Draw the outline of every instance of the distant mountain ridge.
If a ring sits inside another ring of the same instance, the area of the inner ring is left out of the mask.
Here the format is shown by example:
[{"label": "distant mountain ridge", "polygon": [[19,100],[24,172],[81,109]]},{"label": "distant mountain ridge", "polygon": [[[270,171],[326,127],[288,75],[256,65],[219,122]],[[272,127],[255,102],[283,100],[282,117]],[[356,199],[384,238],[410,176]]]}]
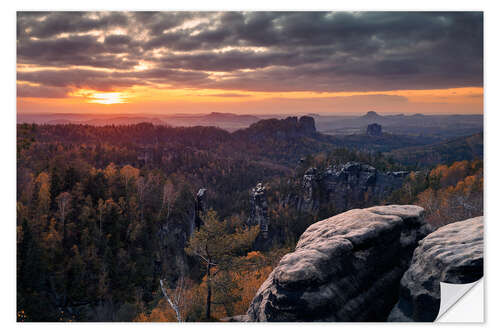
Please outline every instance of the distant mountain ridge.
[{"label": "distant mountain ridge", "polygon": [[[238,129],[232,132],[217,126],[208,125],[200,126],[170,126],[159,119],[157,123],[145,122],[150,119],[138,118],[132,119],[128,118],[115,120],[123,121],[122,128],[118,125],[114,124],[116,128],[106,136],[100,135],[97,129],[78,127],[83,124],[47,125],[50,126],[62,126],[56,133],[44,125],[40,125],[40,134],[39,141],[54,140],[57,134],[57,140],[85,143],[93,143],[110,141],[143,145],[150,145],[159,143],[170,144],[180,144],[200,148],[216,147],[220,150],[231,150],[251,156],[252,152],[259,154],[263,154],[272,160],[291,165],[298,163],[297,156],[304,156],[338,148],[345,148],[366,151],[388,152],[414,146],[424,147],[442,140],[436,137],[383,133],[377,136],[363,134],[345,135],[328,135],[317,131],[315,118],[308,116],[301,117],[289,117],[282,119],[273,118],[260,120],[243,129]],[[96,122],[102,125],[110,125],[104,120]],[[220,117],[220,114],[212,114],[212,117]],[[222,115],[222,117],[232,117],[232,115]],[[147,134],[142,133],[147,128]]]},{"label": "distant mountain ridge", "polygon": [[213,112],[209,114],[201,117],[199,118],[202,118],[211,120],[222,121],[239,121],[256,122],[260,120],[260,118],[252,115],[242,115],[231,113],[227,113]]},{"label": "distant mountain ridge", "polygon": [[[366,128],[369,124],[376,123],[382,125],[384,132],[390,134],[433,137],[438,141],[474,134],[483,131],[483,115],[428,115],[420,114],[406,115],[402,113],[390,115],[383,115],[371,110],[363,115],[342,116],[328,115],[321,115],[305,109],[304,114],[311,117],[315,120],[315,127],[318,132],[331,135],[341,135],[362,134],[366,132]],[[231,132],[247,128],[261,120],[275,119],[280,120],[286,119],[285,115],[263,115],[241,114],[225,112],[213,112],[202,114],[167,114],[149,115],[117,114],[113,115],[97,114],[72,114],[68,113],[50,114],[17,114],[17,123],[56,124],[86,124],[98,126],[113,125],[126,125],[147,122],[159,125],[169,125],[175,127],[210,126],[218,127]]]},{"label": "distant mountain ridge", "polygon": [[60,124],[84,124],[96,126],[121,125],[128,125],[142,123],[151,123],[157,125],[168,125],[180,127],[199,126],[216,126],[231,131],[246,127],[262,119],[254,115],[229,113],[212,112],[208,114],[182,114],[149,116],[123,115],[61,114],[17,114],[17,123],[30,123],[55,125]]}]

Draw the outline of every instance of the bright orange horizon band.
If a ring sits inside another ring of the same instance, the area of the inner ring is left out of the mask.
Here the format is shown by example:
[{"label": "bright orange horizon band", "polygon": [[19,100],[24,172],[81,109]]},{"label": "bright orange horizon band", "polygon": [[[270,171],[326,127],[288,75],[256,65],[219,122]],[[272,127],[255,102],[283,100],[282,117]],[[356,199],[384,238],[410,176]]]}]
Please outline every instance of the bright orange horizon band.
[{"label": "bright orange horizon band", "polygon": [[99,91],[87,89],[78,89],[71,92],[64,98],[50,98],[18,97],[18,113],[30,113],[39,111],[68,112],[95,112],[112,114],[122,112],[141,113],[149,113],[144,107],[149,106],[153,108],[152,112],[157,113],[156,109],[164,109],[166,113],[172,108],[175,113],[181,111],[184,105],[191,113],[200,108],[199,114],[210,112],[209,108],[215,106],[218,111],[238,112],[237,106],[243,103],[247,106],[254,104],[259,107],[259,113],[263,113],[267,105],[274,113],[277,106],[281,105],[285,108],[294,103],[304,108],[310,105],[308,112],[327,112],[329,104],[334,112],[339,103],[342,110],[347,113],[360,111],[370,107],[382,111],[396,109],[402,111],[414,112],[415,106],[423,107],[427,106],[432,107],[434,113],[455,111],[455,113],[482,113],[483,105],[483,87],[470,87],[443,89],[375,91],[367,92],[325,92],[303,91],[277,92],[261,92],[237,90],[193,89],[177,89],[170,87],[160,88],[152,88],[148,86],[137,86],[130,88],[111,91]]}]

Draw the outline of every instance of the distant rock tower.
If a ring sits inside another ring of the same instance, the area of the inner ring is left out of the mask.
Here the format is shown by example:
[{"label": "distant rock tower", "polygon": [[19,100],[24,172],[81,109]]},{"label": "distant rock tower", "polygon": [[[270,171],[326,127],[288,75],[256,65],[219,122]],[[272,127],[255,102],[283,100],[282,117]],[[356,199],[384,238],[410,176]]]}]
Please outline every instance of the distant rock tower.
[{"label": "distant rock tower", "polygon": [[369,111],[363,116],[361,117],[371,119],[376,119],[380,117],[380,116],[377,112],[373,111]]},{"label": "distant rock tower", "polygon": [[255,188],[251,189],[251,209],[249,218],[247,224],[250,225],[260,225],[260,232],[263,238],[267,239],[268,236],[269,226],[268,205],[266,195],[266,188],[261,184],[263,183],[258,183]]},{"label": "distant rock tower", "polygon": [[299,118],[298,122],[300,131],[305,134],[310,135],[312,135],[316,133],[315,122],[314,118],[309,116],[303,116]]},{"label": "distant rock tower", "polygon": [[382,126],[376,123],[375,123],[367,125],[366,134],[372,136],[381,136],[382,134]]}]

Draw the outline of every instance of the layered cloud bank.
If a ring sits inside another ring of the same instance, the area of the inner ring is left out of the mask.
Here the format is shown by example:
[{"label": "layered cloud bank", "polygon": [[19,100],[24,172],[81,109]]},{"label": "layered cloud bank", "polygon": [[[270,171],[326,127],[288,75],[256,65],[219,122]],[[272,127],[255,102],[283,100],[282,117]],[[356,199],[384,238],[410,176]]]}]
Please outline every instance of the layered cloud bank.
[{"label": "layered cloud bank", "polygon": [[[263,12],[19,12],[17,20],[18,93],[20,112],[44,110],[44,105],[67,107],[67,103],[55,99],[89,102],[107,101],[105,93],[119,94],[118,102],[105,104],[132,104],[147,100],[155,110],[183,105],[194,109],[207,103],[223,108],[243,99],[252,102],[254,109],[260,109],[280,99],[311,100],[313,111],[338,111],[334,106],[345,104],[346,96],[356,97],[357,102],[343,107],[348,112],[359,108],[359,96],[379,96],[361,105],[375,104],[383,96],[388,96],[381,104],[403,109],[408,104],[431,103],[434,112],[442,105],[451,104],[460,112],[482,112],[483,60],[483,15],[479,12]],[[416,94],[401,91],[425,90],[427,98],[415,99]],[[434,90],[440,90],[439,98],[428,101]]]}]

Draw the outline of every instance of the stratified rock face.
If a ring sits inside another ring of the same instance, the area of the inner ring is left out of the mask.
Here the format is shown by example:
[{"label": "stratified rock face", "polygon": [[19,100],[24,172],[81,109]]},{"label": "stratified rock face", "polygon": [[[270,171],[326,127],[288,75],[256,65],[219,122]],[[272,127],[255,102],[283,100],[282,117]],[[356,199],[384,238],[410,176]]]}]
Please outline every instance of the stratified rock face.
[{"label": "stratified rock face", "polygon": [[[349,162],[344,164],[330,166],[325,172],[318,172],[315,168],[311,168],[306,171],[303,177],[302,184],[302,192],[296,204],[299,211],[312,213],[318,209],[321,204],[327,203],[333,205],[337,211],[345,211],[353,208],[362,206],[367,203],[379,200],[390,194],[392,191],[401,187],[408,172],[403,171],[397,172],[380,172],[370,165],[353,162]],[[293,204],[293,199],[289,199],[287,204]]]},{"label": "stratified rock face", "polygon": [[400,285],[400,298],[389,317],[388,321],[434,321],[439,313],[440,303],[440,282],[459,284],[471,283],[483,277],[483,216],[470,219],[446,225],[431,233],[420,242],[414,253],[410,268],[405,272]]},{"label": "stratified rock face", "polygon": [[251,303],[247,315],[249,321],[385,321],[392,308],[397,301],[397,291],[400,279],[409,265],[412,253],[417,244],[428,232],[428,225],[422,220],[423,208],[416,206],[397,206],[393,205],[351,210],[311,225],[301,236],[294,252],[285,255],[258,291]]},{"label": "stratified rock face", "polygon": [[372,123],[374,124],[369,124],[367,127],[366,134],[372,136],[381,136],[382,134],[382,126],[376,123]]}]

